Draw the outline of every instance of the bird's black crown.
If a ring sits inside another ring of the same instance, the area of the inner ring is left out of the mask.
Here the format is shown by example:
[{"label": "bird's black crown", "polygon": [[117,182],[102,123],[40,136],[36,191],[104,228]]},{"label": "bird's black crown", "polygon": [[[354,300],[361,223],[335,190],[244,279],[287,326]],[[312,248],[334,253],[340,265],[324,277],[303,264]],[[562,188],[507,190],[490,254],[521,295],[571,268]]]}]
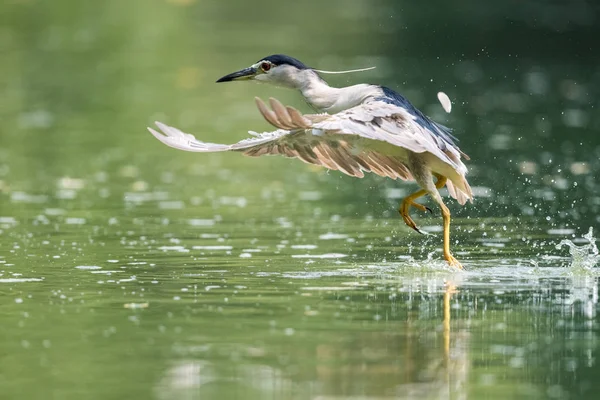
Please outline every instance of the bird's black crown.
[{"label": "bird's black crown", "polygon": [[305,64],[298,60],[292,57],[286,55],[280,54],[274,54],[276,55],[271,55],[260,60],[261,61],[268,61],[276,66],[283,65],[290,65],[300,70],[310,69]]}]

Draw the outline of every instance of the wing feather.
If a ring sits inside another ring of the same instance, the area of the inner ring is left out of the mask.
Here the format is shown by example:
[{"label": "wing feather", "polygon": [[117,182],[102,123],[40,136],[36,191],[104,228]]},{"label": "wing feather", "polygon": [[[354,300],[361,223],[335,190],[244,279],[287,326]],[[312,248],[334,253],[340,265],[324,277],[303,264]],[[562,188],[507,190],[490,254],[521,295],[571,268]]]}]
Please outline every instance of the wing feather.
[{"label": "wing feather", "polygon": [[230,145],[210,143],[198,141],[194,136],[162,123],[155,122],[161,132],[147,128],[157,139],[168,146],[185,151],[204,152],[236,151],[252,157],[267,155],[281,155],[342,172],[350,176],[363,177],[365,171],[394,179],[413,180],[412,175],[407,165],[407,151],[418,153],[429,153],[444,164],[456,175],[454,180],[451,176],[447,184],[450,195],[462,204],[473,197],[465,176],[467,169],[460,159],[463,154],[458,147],[415,122],[415,117],[401,107],[381,101],[372,100],[333,115],[324,114],[304,115],[292,107],[286,107],[274,99],[270,99],[271,110],[257,97],[257,107],[265,119],[278,130],[259,134],[250,132],[255,136]]}]

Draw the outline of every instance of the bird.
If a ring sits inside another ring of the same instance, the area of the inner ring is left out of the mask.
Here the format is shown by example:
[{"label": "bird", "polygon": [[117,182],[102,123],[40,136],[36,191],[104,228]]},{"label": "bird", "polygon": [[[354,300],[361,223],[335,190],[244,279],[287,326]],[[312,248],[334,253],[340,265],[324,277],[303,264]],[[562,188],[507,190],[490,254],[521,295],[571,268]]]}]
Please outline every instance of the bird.
[{"label": "bird", "polygon": [[305,100],[317,113],[305,114],[270,97],[268,107],[259,97],[254,98],[258,109],[266,121],[278,130],[259,134],[250,130],[251,137],[230,145],[202,142],[192,135],[160,122],[155,123],[161,132],[149,127],[149,131],[161,142],[176,149],[193,152],[213,152],[234,151],[249,156],[280,155],[341,172],[361,179],[366,171],[380,176],[416,182],[421,188],[404,198],[398,210],[405,224],[419,233],[424,233],[416,224],[409,214],[410,207],[432,213],[430,208],[415,201],[427,194],[439,205],[443,219],[443,256],[449,266],[458,269],[465,268],[450,252],[450,229],[451,215],[438,190],[446,186],[448,193],[462,205],[473,200],[473,192],[466,178],[468,170],[462,160],[470,159],[458,146],[458,140],[449,128],[432,120],[410,103],[404,96],[387,87],[371,84],[359,84],[338,88],[330,86],[320,75],[325,72],[309,67],[297,59],[283,54],[276,54],[261,59],[248,67],[221,77],[216,82],[256,81],[299,91]]}]

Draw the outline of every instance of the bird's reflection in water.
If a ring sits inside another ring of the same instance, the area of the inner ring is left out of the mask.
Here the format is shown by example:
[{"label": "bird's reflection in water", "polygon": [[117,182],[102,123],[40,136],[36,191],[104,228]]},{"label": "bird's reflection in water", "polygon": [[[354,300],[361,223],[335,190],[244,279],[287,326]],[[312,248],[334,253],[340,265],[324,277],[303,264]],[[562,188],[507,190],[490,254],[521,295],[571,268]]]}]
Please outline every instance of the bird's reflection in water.
[{"label": "bird's reflection in water", "polygon": [[[249,399],[311,398],[316,399],[391,399],[400,398],[437,399],[466,397],[466,382],[469,370],[468,342],[469,336],[467,331],[451,321],[452,299],[458,292],[458,283],[445,282],[443,278],[417,280],[403,287],[402,291],[358,297],[365,293],[355,292],[357,308],[378,309],[378,313],[389,316],[375,324],[362,313],[356,311],[347,315],[354,320],[337,328],[337,322],[333,321],[305,334],[298,332],[287,340],[264,340],[261,348],[243,343],[212,345],[221,348],[209,351],[193,360],[179,361],[172,366],[156,388],[160,398],[190,398],[227,393]],[[223,354],[228,354],[237,359],[235,363]]]},{"label": "bird's reflection in water", "polygon": [[[206,315],[196,319],[198,327],[174,353],[174,360],[155,387],[159,399],[225,398],[268,399],[308,398],[313,399],[429,399],[466,398],[468,393],[488,393],[493,390],[508,399],[519,393],[542,399],[548,390],[562,393],[572,389],[564,379],[575,368],[587,385],[593,385],[597,354],[597,334],[598,277],[594,275],[565,277],[565,268],[546,268],[543,276],[534,269],[502,275],[506,269],[488,268],[464,274],[432,277],[380,275],[356,287],[328,287],[315,297],[298,295],[307,301],[313,301],[310,315],[291,318],[273,328],[250,329],[242,334],[232,332],[233,340],[227,341],[222,337],[198,336],[206,327]],[[223,315],[219,319],[223,332],[239,314]],[[295,322],[293,332],[282,328]],[[494,276],[493,290],[489,282],[489,274]]]},{"label": "bird's reflection in water", "polygon": [[[338,395],[322,395],[317,399],[324,400],[361,398],[372,399],[438,399],[466,397],[466,385],[469,370],[468,343],[469,333],[464,329],[452,330],[451,317],[451,306],[452,296],[458,292],[457,285],[452,282],[446,282],[441,289],[439,280],[435,279],[435,285],[444,292],[435,294],[425,303],[415,304],[419,311],[407,313],[405,323],[399,332],[394,332],[392,327],[384,332],[376,332],[366,335],[361,342],[349,346],[318,346],[317,351],[317,364],[318,380],[333,393]],[[433,281],[424,283],[431,291]],[[423,318],[431,322],[423,324]]]}]

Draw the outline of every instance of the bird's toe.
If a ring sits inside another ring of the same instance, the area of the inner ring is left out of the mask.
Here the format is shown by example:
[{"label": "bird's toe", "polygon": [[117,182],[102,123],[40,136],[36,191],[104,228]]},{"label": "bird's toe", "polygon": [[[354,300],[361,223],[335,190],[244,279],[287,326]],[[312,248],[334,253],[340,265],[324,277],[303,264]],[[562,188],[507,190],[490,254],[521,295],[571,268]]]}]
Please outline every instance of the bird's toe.
[{"label": "bird's toe", "polygon": [[449,255],[445,256],[445,259],[449,265],[450,266],[457,269],[462,270],[464,270],[465,269],[463,265],[453,256],[452,255]]}]

